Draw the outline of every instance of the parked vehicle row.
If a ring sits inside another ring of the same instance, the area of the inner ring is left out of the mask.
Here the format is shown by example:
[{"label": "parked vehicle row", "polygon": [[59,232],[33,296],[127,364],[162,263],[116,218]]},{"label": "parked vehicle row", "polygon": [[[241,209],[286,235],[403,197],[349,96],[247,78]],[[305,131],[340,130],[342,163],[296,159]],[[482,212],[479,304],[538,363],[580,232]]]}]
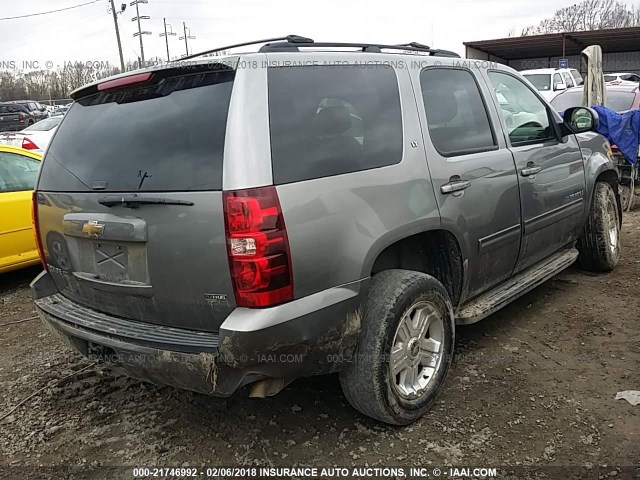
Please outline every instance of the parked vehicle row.
[{"label": "parked vehicle row", "polygon": [[[551,101],[566,90],[579,87],[583,84],[583,78],[577,70],[572,68],[563,69],[557,68],[547,68],[545,69],[526,70],[519,72],[549,101]],[[640,83],[640,75],[632,73],[611,73],[604,75],[604,80],[607,85],[617,85],[633,87],[637,87]]]},{"label": "parked vehicle row", "polygon": [[[568,108],[561,118],[535,88],[513,69],[500,65],[462,67],[443,52],[415,47],[424,59],[395,68],[404,53],[382,53],[381,46],[361,44],[358,52],[339,52],[341,44],[314,44],[312,40],[288,36],[286,41],[265,45],[260,52],[226,58],[214,69],[209,58],[194,61],[188,69],[162,68],[121,75],[87,85],[72,94],[75,101],[46,151],[34,196],[34,216],[38,247],[47,269],[32,284],[36,307],[45,323],[65,336],[80,353],[111,359],[135,378],[226,397],[244,385],[256,384],[271,395],[296,377],[338,372],[347,399],[361,413],[390,424],[408,424],[420,418],[433,404],[446,379],[453,356],[456,324],[476,323],[575,262],[592,271],[608,271],[616,267],[620,254],[621,213],[616,170],[607,140],[594,132],[599,117],[589,108]],[[555,72],[548,74],[549,91],[580,81],[570,70],[556,83]],[[239,60],[273,65],[265,69],[234,68]]]},{"label": "parked vehicle row", "polygon": [[47,118],[24,129],[19,131],[0,133],[0,144],[16,146],[27,150],[31,150],[43,153],[54,134],[63,117],[62,115]]},{"label": "parked vehicle row", "polygon": [[550,101],[560,92],[573,87],[583,85],[584,81],[580,73],[574,68],[559,69],[553,68],[529,70],[520,72],[526,79],[530,81],[546,100]]}]

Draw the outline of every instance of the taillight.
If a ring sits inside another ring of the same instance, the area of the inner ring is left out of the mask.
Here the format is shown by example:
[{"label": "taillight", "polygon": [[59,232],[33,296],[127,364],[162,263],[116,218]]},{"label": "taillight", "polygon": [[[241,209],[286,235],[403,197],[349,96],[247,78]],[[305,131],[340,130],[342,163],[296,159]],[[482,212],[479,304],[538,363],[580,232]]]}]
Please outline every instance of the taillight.
[{"label": "taillight", "polygon": [[223,192],[226,237],[230,268],[237,306],[242,307],[269,307],[289,301],[293,299],[293,283],[290,251],[286,229],[276,189],[273,185],[260,188]]},{"label": "taillight", "polygon": [[35,190],[32,195],[32,219],[33,231],[36,245],[40,259],[44,269],[47,270],[47,266],[43,249],[41,239],[39,228],[38,213],[38,194]]},{"label": "taillight", "polygon": [[37,150],[39,147],[32,141],[28,138],[27,137],[23,137],[22,144],[22,148],[28,150]]},{"label": "taillight", "polygon": [[25,119],[25,116],[23,114],[19,114],[18,120],[19,118],[19,123],[24,123]]}]

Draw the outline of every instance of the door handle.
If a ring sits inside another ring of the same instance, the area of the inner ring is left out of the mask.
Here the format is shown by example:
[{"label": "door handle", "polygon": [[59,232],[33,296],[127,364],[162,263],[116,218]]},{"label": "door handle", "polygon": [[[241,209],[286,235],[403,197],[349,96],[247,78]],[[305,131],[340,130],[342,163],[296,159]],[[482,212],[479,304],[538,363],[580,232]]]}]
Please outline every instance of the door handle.
[{"label": "door handle", "polygon": [[440,189],[443,194],[448,194],[465,190],[471,186],[471,182],[469,181],[460,179],[460,177],[452,177],[449,183],[442,185]]},{"label": "door handle", "polygon": [[531,162],[527,164],[527,167],[521,170],[521,175],[524,177],[532,176],[535,175],[541,171],[542,169],[541,167],[537,166]]}]

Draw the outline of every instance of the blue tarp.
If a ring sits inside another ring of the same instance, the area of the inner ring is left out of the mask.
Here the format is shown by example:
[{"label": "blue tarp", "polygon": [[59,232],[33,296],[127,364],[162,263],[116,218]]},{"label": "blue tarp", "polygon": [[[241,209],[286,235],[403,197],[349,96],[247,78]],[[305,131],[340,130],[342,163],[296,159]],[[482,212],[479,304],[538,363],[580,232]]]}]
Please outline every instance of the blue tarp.
[{"label": "blue tarp", "polygon": [[597,132],[606,137],[610,143],[615,144],[624,156],[626,160],[635,165],[638,160],[640,137],[640,110],[631,110],[625,113],[620,114],[608,108],[600,106],[593,106],[599,116],[599,125]]}]

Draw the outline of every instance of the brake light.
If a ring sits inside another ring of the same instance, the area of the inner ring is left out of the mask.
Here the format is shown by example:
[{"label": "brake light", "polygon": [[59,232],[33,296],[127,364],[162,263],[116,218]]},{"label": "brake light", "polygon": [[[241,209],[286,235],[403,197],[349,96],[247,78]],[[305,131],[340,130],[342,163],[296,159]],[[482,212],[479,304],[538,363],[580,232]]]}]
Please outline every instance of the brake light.
[{"label": "brake light", "polygon": [[19,123],[24,123],[25,119],[25,116],[23,114],[19,114],[18,120],[19,118]]},{"label": "brake light", "polygon": [[290,249],[284,220],[275,186],[235,191],[223,192],[226,240],[231,274],[237,306],[242,307],[264,308],[287,302],[293,299],[293,284]]},{"label": "brake light", "polygon": [[35,190],[32,195],[32,211],[31,209],[33,230],[35,242],[37,249],[42,265],[45,270],[48,270],[41,239],[39,228],[38,201],[38,194]]},{"label": "brake light", "polygon": [[24,137],[22,141],[22,148],[28,150],[38,150],[39,147],[32,141],[28,138]]},{"label": "brake light", "polygon": [[151,79],[153,72],[147,72],[123,77],[108,81],[98,84],[97,89],[98,91],[102,91],[131,85],[146,82]]}]

